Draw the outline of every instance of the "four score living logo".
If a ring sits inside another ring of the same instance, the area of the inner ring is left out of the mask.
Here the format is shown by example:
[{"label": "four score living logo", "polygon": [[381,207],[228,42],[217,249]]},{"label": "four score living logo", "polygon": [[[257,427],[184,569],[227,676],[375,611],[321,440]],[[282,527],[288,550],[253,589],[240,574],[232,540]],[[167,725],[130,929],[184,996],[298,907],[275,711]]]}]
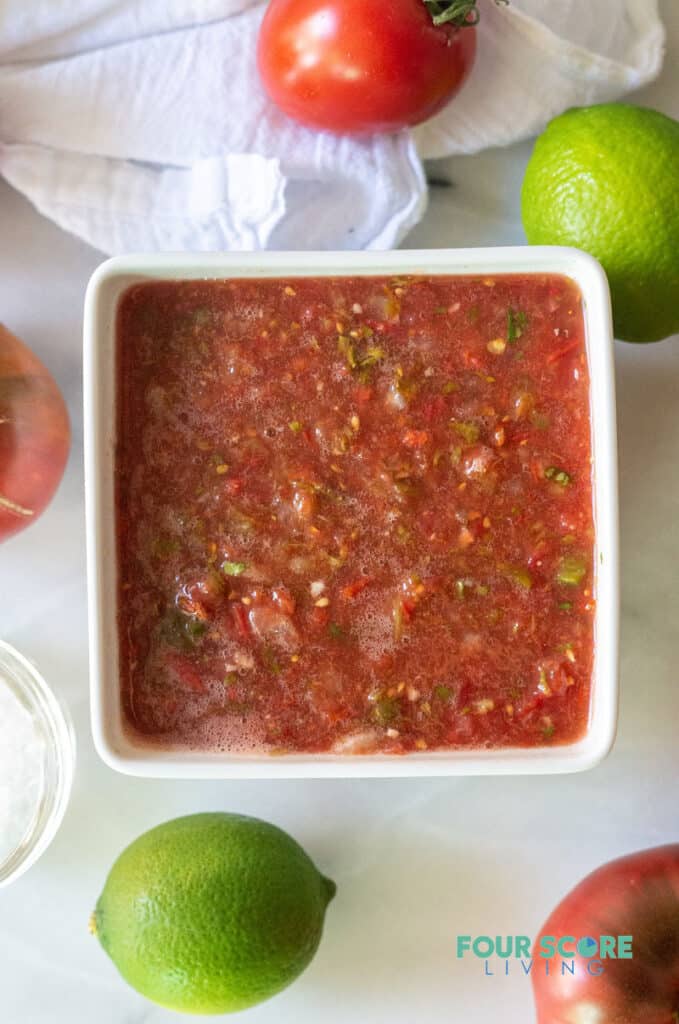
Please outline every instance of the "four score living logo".
[{"label": "four score living logo", "polygon": [[534,947],[530,937],[525,935],[487,936],[457,935],[457,959],[470,955],[483,962],[484,975],[490,977],[521,972],[527,976],[540,971],[548,975],[557,973],[564,977],[582,972],[595,976],[604,974],[607,960],[633,959],[633,937],[629,935],[621,936],[578,937],[570,936],[541,936]]}]

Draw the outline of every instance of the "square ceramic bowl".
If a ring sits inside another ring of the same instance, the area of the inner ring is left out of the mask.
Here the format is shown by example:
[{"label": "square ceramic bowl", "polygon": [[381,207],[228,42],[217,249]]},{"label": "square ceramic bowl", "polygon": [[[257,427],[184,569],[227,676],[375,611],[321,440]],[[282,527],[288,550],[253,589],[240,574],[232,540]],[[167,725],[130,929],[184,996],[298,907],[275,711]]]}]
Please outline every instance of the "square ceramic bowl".
[{"label": "square ceramic bowl", "polygon": [[[589,769],[607,755],[615,736],[618,693],[618,534],[616,433],[612,329],[608,286],[602,267],[588,255],[568,248],[517,247],[485,249],[340,253],[159,254],[118,257],[101,264],[90,280],[86,295],[84,329],[85,450],[92,731],[99,754],[112,767],[130,775],[184,778],[247,778],[431,776],[485,774],[560,773]],[[144,746],[125,731],[119,698],[114,493],[115,409],[115,334],[117,306],[122,293],[132,284],[146,280],[398,274],[403,273],[474,275],[550,273],[565,275],[577,283],[583,297],[589,370],[596,540],[596,586],[595,651],[590,718],[585,736],[571,745],[530,748],[479,749],[413,753],[405,756],[316,754],[310,755],[231,755]]]}]

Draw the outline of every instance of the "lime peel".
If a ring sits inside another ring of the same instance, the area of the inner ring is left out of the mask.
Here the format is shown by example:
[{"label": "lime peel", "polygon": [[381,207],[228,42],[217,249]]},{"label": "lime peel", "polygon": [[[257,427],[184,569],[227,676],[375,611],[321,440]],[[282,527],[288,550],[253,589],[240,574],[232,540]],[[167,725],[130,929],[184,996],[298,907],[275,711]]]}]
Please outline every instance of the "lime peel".
[{"label": "lime peel", "polygon": [[571,110],[553,120],[538,139],[527,168],[522,191],[522,215],[526,235],[530,244],[575,246],[593,255],[603,266],[610,282],[616,337],[633,342],[652,342],[679,332],[679,193],[679,122],[656,111],[624,104],[605,104]]}]

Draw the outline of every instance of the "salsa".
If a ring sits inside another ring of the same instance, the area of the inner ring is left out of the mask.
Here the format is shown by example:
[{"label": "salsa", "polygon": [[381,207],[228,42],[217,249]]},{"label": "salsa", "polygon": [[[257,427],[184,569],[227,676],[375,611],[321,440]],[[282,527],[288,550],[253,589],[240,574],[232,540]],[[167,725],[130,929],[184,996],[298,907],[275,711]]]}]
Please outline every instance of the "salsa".
[{"label": "salsa", "polygon": [[118,311],[116,486],[121,698],[127,726],[139,736],[174,747],[242,752],[404,753],[443,749],[563,744],[580,738],[588,722],[593,651],[594,578],[589,391],[581,297],[573,281],[553,274],[481,277],[421,276],[151,282],[134,285],[123,294]]}]

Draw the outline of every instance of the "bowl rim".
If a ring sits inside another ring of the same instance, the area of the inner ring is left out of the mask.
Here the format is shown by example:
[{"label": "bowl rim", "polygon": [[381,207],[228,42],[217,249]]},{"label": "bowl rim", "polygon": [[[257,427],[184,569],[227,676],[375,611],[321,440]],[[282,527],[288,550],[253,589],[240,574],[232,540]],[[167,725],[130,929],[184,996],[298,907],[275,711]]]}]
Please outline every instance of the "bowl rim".
[{"label": "bowl rim", "polygon": [[[608,283],[601,265],[586,253],[568,247],[520,246],[470,249],[395,250],[384,252],[287,252],[130,254],[107,259],[93,272],[86,291],[84,313],[84,436],[91,728],[96,749],[107,765],[124,774],[157,778],[220,779],[363,777],[419,777],[452,775],[549,774],[582,771],[597,765],[611,750],[617,729],[619,612],[619,541],[616,416],[612,321]],[[397,272],[413,274],[561,274],[576,282],[582,295],[589,373],[596,572],[595,650],[590,717],[587,733],[572,745],[524,748],[460,749],[399,755],[234,755],[166,749],[148,743],[136,744],[124,729],[118,695],[115,566],[112,503],[113,438],[115,383],[113,372],[115,313],[119,296],[131,284],[139,281],[263,277],[377,276]]]}]

